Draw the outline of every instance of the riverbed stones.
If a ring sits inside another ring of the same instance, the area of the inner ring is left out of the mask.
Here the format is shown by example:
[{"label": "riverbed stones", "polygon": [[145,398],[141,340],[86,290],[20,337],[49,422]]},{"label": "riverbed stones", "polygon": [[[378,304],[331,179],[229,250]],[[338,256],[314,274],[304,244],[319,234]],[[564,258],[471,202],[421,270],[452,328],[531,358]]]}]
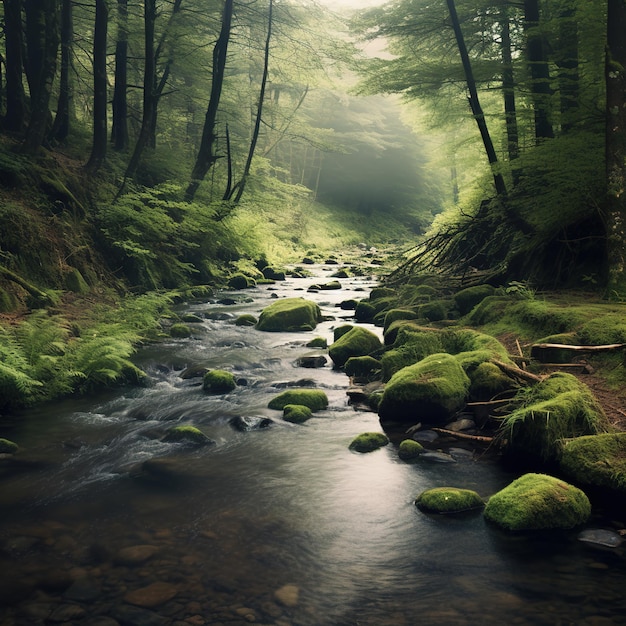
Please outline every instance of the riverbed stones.
[{"label": "riverbed stones", "polygon": [[585,523],[591,515],[591,504],[585,493],[576,487],[560,479],[544,474],[529,473],[522,476],[489,498],[484,514],[486,519],[505,529],[513,531],[551,529],[570,529]]},{"label": "riverbed stones", "polygon": [[299,595],[300,591],[298,586],[291,584],[286,584],[275,591],[274,594],[275,599],[281,604],[286,607],[292,608],[297,606],[299,602]]},{"label": "riverbed stones", "polygon": [[284,410],[285,406],[290,404],[306,406],[314,412],[327,408],[328,404],[328,397],[324,391],[315,389],[295,389],[285,391],[272,399],[267,406],[271,409],[280,410]]},{"label": "riverbed stones", "polygon": [[114,562],[120,565],[133,566],[141,564],[147,561],[155,555],[159,550],[158,546],[150,545],[136,545],[123,548],[115,555]]},{"label": "riverbed stones", "polygon": [[381,421],[409,422],[414,423],[418,420],[430,424],[446,424],[452,416],[464,406],[468,393],[470,381],[456,358],[446,352],[428,356],[417,363],[402,369],[392,376],[385,388],[378,410]]},{"label": "riverbed stones", "polygon": [[155,582],[146,586],[129,592],[125,594],[124,599],[127,603],[146,608],[152,608],[157,607],[174,598],[178,593],[178,589],[176,585],[165,582]]},{"label": "riverbed stones", "polygon": [[398,450],[398,455],[400,459],[405,460],[411,460],[416,458],[425,452],[425,448],[418,442],[412,439],[404,439],[400,444]]},{"label": "riverbed stones", "polygon": [[327,359],[325,355],[317,354],[313,354],[311,355],[304,355],[300,357],[296,360],[296,364],[298,367],[309,368],[320,368],[325,366],[327,362]]},{"label": "riverbed stones", "polygon": [[170,336],[173,338],[189,338],[191,335],[191,331],[188,325],[183,323],[174,323],[170,328]]},{"label": "riverbed stones", "polygon": [[322,319],[321,310],[317,304],[303,298],[285,298],[271,304],[262,311],[256,326],[257,329],[262,331],[277,332],[281,331],[294,332],[306,330],[313,330]]},{"label": "riverbed stones", "polygon": [[369,330],[360,326],[353,326],[350,330],[340,336],[329,348],[329,356],[337,367],[343,367],[349,358],[370,355],[379,351],[383,348],[382,344],[376,334]]}]

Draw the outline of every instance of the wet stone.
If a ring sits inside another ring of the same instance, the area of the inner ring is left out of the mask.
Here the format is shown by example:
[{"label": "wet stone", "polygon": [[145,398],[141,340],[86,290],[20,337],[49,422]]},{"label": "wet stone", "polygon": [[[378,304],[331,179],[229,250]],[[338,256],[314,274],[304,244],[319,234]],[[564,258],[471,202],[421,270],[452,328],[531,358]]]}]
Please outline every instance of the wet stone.
[{"label": "wet stone", "polygon": [[446,425],[446,429],[456,432],[459,432],[469,430],[476,428],[475,422],[471,419],[463,418],[450,423]]},{"label": "wet stone", "polygon": [[101,590],[99,584],[94,580],[90,578],[81,578],[77,580],[65,591],[64,596],[67,599],[82,602],[92,602],[100,596]]},{"label": "wet stone", "polygon": [[598,529],[587,529],[578,534],[578,540],[589,545],[593,545],[598,547],[613,548],[619,547],[624,542],[624,538],[618,533],[612,530]]},{"label": "wet stone", "polygon": [[149,545],[135,545],[137,546],[132,546],[121,549],[117,554],[115,558],[115,563],[123,565],[137,565],[145,562],[157,553],[159,549],[157,546]]},{"label": "wet stone", "polygon": [[78,605],[72,604],[64,604],[57,607],[48,618],[47,621],[55,623],[66,622],[74,623],[74,621],[82,619],[86,614],[84,609]]},{"label": "wet stone", "polygon": [[178,588],[174,584],[163,582],[156,582],[144,587],[128,592],[124,597],[125,602],[145,608],[153,608],[162,605],[175,597],[178,592]]},{"label": "wet stone", "polygon": [[111,616],[123,626],[165,626],[170,620],[152,611],[132,606],[115,606],[111,611]]},{"label": "wet stone", "polygon": [[429,443],[434,441],[438,439],[439,435],[435,432],[431,430],[425,430],[423,431],[418,431],[414,432],[411,436],[412,439],[419,442],[424,442]]},{"label": "wet stone", "polygon": [[453,456],[442,452],[432,451],[422,453],[419,457],[419,459],[424,459],[432,462],[439,463],[457,463]]},{"label": "wet stone", "polygon": [[296,585],[288,584],[280,588],[275,591],[274,595],[277,601],[281,604],[287,607],[293,607],[297,606],[299,599],[299,589]]}]

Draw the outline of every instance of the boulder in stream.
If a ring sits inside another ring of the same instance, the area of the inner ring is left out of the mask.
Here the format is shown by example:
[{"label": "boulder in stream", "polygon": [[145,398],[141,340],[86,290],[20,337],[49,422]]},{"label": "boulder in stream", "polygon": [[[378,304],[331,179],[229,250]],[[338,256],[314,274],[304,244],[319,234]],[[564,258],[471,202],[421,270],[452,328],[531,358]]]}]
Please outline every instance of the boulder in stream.
[{"label": "boulder in stream", "polygon": [[355,437],[350,444],[349,449],[357,452],[364,453],[376,450],[389,444],[389,439],[384,433],[376,432],[364,432]]},{"label": "boulder in stream", "polygon": [[570,529],[585,523],[591,515],[591,504],[585,493],[576,487],[550,475],[530,473],[522,476],[489,498],[484,514],[486,519],[505,529],[513,531],[548,529]]},{"label": "boulder in stream", "polygon": [[296,331],[311,330],[315,328],[318,322],[322,320],[321,310],[317,304],[303,298],[287,298],[281,299],[265,308],[261,313],[256,327],[258,330],[274,332],[287,331],[292,332]]},{"label": "boulder in stream", "polygon": [[309,408],[313,412],[325,409],[328,405],[328,397],[324,391],[315,389],[295,389],[285,391],[272,399],[267,406],[271,409],[280,410],[284,410],[286,405],[302,405]]},{"label": "boulder in stream", "polygon": [[484,503],[478,493],[472,490],[452,487],[439,487],[426,490],[417,497],[415,504],[419,510],[426,513],[449,514],[453,514],[479,510],[484,507]]},{"label": "boulder in stream", "polygon": [[295,404],[286,404],[283,409],[283,419],[289,422],[299,424],[303,423],[312,417],[313,412],[308,406]]},{"label": "boulder in stream", "polygon": [[370,355],[377,352],[383,348],[382,344],[376,334],[369,330],[360,326],[353,326],[349,331],[339,337],[329,348],[329,355],[337,367],[343,367],[349,358]]},{"label": "boulder in stream", "polygon": [[18,445],[12,441],[8,440],[9,439],[0,438],[0,454],[15,454],[18,450]]},{"label": "boulder in stream", "polygon": [[195,426],[187,425],[179,425],[169,429],[161,441],[178,443],[180,442],[198,446],[214,444],[215,442],[212,440]]},{"label": "boulder in stream", "polygon": [[233,390],[237,387],[237,381],[232,373],[222,370],[209,370],[203,377],[203,389],[208,392],[213,393],[227,393]]},{"label": "boulder in stream", "polygon": [[270,427],[274,422],[270,418],[259,416],[235,416],[229,420],[229,424],[238,431],[245,432],[264,429]]}]

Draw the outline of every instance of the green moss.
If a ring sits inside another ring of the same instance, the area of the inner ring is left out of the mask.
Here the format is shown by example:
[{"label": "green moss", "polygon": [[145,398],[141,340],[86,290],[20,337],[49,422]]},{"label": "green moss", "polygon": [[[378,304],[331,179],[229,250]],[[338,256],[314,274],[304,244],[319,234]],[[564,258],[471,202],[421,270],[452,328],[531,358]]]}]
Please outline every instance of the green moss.
[{"label": "green moss", "polygon": [[228,285],[231,289],[239,290],[254,287],[257,285],[255,279],[244,275],[240,273],[234,275],[229,278]]},{"label": "green moss", "polygon": [[272,409],[283,410],[286,405],[291,404],[306,406],[314,412],[327,408],[328,404],[328,397],[324,391],[313,389],[302,389],[300,390],[289,390],[282,393],[275,397],[269,402],[268,407]]},{"label": "green moss", "polygon": [[371,331],[365,328],[358,326],[354,326],[348,332],[343,335],[329,347],[329,355],[336,366],[342,367],[350,357],[365,356],[381,350],[383,346],[377,336]]},{"label": "green moss", "polygon": [[327,340],[324,338],[320,337],[316,337],[310,341],[306,344],[306,347],[313,348],[318,348],[325,349],[328,347]]},{"label": "green moss", "polygon": [[417,314],[415,311],[408,309],[392,309],[386,312],[384,317],[384,321],[383,326],[385,334],[392,323],[397,320],[412,320],[417,318]]},{"label": "green moss", "polygon": [[206,445],[214,443],[211,439],[194,426],[188,425],[180,425],[169,429],[162,441],[171,442],[185,442],[197,445]]},{"label": "green moss", "polygon": [[8,292],[0,288],[0,312],[10,312],[16,308],[16,301],[14,297]]},{"label": "green moss", "polygon": [[471,382],[470,389],[470,395],[473,400],[480,401],[485,401],[490,399],[500,393],[513,389],[515,385],[514,381],[503,373],[501,369],[494,364],[489,362],[482,362],[471,372],[470,377]]},{"label": "green moss", "polygon": [[394,289],[386,287],[377,287],[372,289],[369,296],[370,301],[374,301],[384,298],[396,297],[396,292]]},{"label": "green moss", "polygon": [[203,381],[203,389],[208,392],[215,393],[226,393],[235,389],[237,385],[235,377],[232,373],[222,370],[210,370],[204,374]]},{"label": "green moss", "polygon": [[455,303],[461,315],[465,315],[471,311],[478,304],[487,297],[495,294],[495,288],[490,285],[483,284],[467,288],[457,292],[454,296]]},{"label": "green moss", "polygon": [[300,424],[306,421],[312,417],[312,410],[308,406],[295,404],[288,404],[283,407],[283,419],[288,422]]},{"label": "green moss", "polygon": [[320,287],[321,290],[338,290],[342,288],[342,286],[340,282],[336,280],[335,281],[331,281],[327,283],[321,284]]},{"label": "green moss", "polygon": [[264,267],[262,270],[263,276],[268,279],[275,281],[284,281],[286,277],[285,271],[281,270],[271,267]]},{"label": "green moss", "polygon": [[12,441],[2,438],[0,438],[0,454],[15,454],[19,448],[17,444]]},{"label": "green moss", "polygon": [[355,310],[355,319],[359,321],[369,321],[373,320],[376,310],[374,306],[368,301],[363,300],[358,303]]},{"label": "green moss", "polygon": [[316,303],[300,298],[285,298],[277,301],[267,307],[261,312],[257,325],[257,330],[268,331],[291,331],[308,330],[313,329],[322,318],[320,308]]},{"label": "green moss", "polygon": [[448,487],[431,488],[423,492],[416,499],[415,504],[420,510],[427,513],[450,514],[461,513],[484,508],[484,503],[477,492],[467,489]]},{"label": "green moss", "polygon": [[533,387],[523,389],[518,392],[515,400],[523,405],[511,413],[503,420],[498,432],[499,438],[506,442],[507,453],[549,461],[558,458],[562,440],[606,431],[608,427],[607,418],[586,385],[569,373],[554,373]]},{"label": "green moss", "polygon": [[626,433],[620,432],[584,436],[565,441],[560,458],[560,466],[563,472],[578,484],[590,486],[604,490],[616,490],[622,497],[626,492]]},{"label": "green moss", "polygon": [[425,448],[418,442],[414,440],[410,439],[405,439],[400,443],[398,451],[398,455],[400,459],[405,460],[409,460],[413,459],[417,457],[425,451]]},{"label": "green moss", "polygon": [[474,307],[465,319],[473,326],[481,326],[496,322],[502,319],[508,307],[510,307],[513,301],[509,296],[494,295],[485,297],[481,302]]},{"label": "green moss", "polygon": [[585,523],[591,514],[591,506],[589,500],[583,491],[559,479],[544,474],[526,474],[516,480],[490,498],[486,506],[484,514],[485,518],[503,528],[513,531],[547,529],[570,529]]},{"label": "green moss", "polygon": [[360,434],[350,443],[349,448],[354,451],[363,453],[370,452],[385,446],[389,443],[389,439],[384,433],[376,432],[366,432]]},{"label": "green moss", "polygon": [[345,373],[349,376],[366,377],[374,375],[380,372],[381,366],[380,361],[370,356],[362,356],[358,357],[351,357],[345,362],[344,369]]},{"label": "green moss", "polygon": [[444,320],[447,318],[449,307],[448,302],[441,300],[431,301],[433,302],[424,303],[418,307],[418,316],[432,322]]},{"label": "green moss", "polygon": [[446,353],[439,353],[428,356],[416,364],[406,367],[394,374],[387,384],[378,410],[381,420],[416,422],[422,420],[428,423],[439,423],[447,421],[455,412],[463,408],[469,389],[470,381],[454,356]]},{"label": "green moss", "polygon": [[[399,335],[403,329],[413,332],[417,332],[432,331],[433,329],[417,323],[411,320],[404,320],[400,319],[398,320],[394,320],[384,332],[384,344],[390,346],[395,346]],[[400,341],[397,345],[401,345],[404,341]]]},{"label": "green moss", "polygon": [[252,326],[256,325],[257,321],[258,321],[256,317],[250,314],[243,314],[237,317],[235,321],[235,325],[240,326]]},{"label": "green moss", "polygon": [[579,339],[579,343],[583,345],[605,345],[617,343],[626,343],[626,317],[622,314],[607,314],[584,323],[577,333]]},{"label": "green moss", "polygon": [[408,284],[407,285],[403,285],[398,294],[398,301],[410,306],[427,302],[438,297],[439,293],[438,288],[425,284],[416,285]]},{"label": "green moss", "polygon": [[199,316],[192,313],[187,313],[181,316],[181,321],[187,323],[196,323],[194,324],[202,323],[204,320]]},{"label": "green moss", "polygon": [[80,271],[76,268],[72,268],[65,276],[65,283],[68,290],[75,293],[84,294],[88,293],[91,289],[83,277]]},{"label": "green moss", "polygon": [[335,328],[333,332],[333,341],[335,342],[341,337],[350,331],[354,326],[350,324],[345,324]]},{"label": "green moss", "polygon": [[190,337],[191,333],[190,327],[185,324],[181,323],[175,323],[170,328],[170,336],[174,338],[186,338]]}]

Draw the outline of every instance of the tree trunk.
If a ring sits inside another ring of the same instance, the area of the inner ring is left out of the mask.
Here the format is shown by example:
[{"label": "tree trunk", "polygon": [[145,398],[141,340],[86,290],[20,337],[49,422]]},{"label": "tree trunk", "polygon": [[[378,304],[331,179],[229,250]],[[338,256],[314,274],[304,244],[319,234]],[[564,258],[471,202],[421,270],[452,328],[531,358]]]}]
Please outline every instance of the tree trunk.
[{"label": "tree trunk", "polygon": [[543,35],[539,32],[540,17],[539,0],[524,0],[524,8],[525,16],[524,25],[527,41],[527,56],[531,78],[531,89],[533,100],[535,127],[535,136],[537,140],[555,137],[551,121],[550,108],[552,91],[550,85],[550,78],[549,67],[545,48]]},{"label": "tree trunk", "polygon": [[108,17],[108,11],[107,0],[96,0],[96,10],[94,34],[93,62],[94,80],[93,121],[93,139],[91,155],[86,167],[92,170],[98,169],[102,164],[106,156],[108,138],[107,119],[107,85],[106,62]]},{"label": "tree trunk", "polygon": [[73,34],[73,5],[72,0],[62,0],[61,21],[61,65],[59,94],[56,114],[50,137],[64,142],[69,133],[70,119],[72,108],[72,81],[71,77],[72,63]]},{"label": "tree trunk", "polygon": [[269,59],[273,20],[273,0],[269,0],[268,17],[268,27],[265,46],[264,57],[264,65],[257,107],[255,123],[247,158],[242,176],[238,183],[234,186],[233,191],[236,189],[236,193],[232,199],[232,191],[228,198],[224,197],[225,200],[233,200],[235,206],[240,202],[251,170],[251,166],[259,136],[266,88],[269,71]]},{"label": "tree trunk", "polygon": [[4,31],[6,55],[6,113],[3,126],[5,130],[12,132],[22,132],[26,124],[26,112],[24,87],[22,82],[24,66],[24,62],[22,54],[23,46],[22,11],[22,0],[3,0],[5,27]]},{"label": "tree trunk", "polygon": [[185,198],[188,203],[192,201],[199,186],[209,170],[218,158],[215,153],[215,145],[217,140],[216,127],[216,120],[224,79],[227,51],[230,35],[233,10],[233,0],[225,0],[220,34],[213,50],[213,71],[211,91],[200,145],[191,176],[191,180],[185,192]]},{"label": "tree trunk", "polygon": [[558,50],[556,56],[556,63],[558,67],[558,80],[560,96],[561,130],[565,133],[572,129],[576,125],[579,102],[579,77],[578,22],[576,16],[576,10],[571,0],[563,0],[563,5],[559,13],[559,31]]},{"label": "tree trunk", "polygon": [[114,89],[112,105],[112,138],[113,148],[117,151],[125,151],[129,145],[128,122],[128,104],[127,99],[128,81],[127,77],[128,55],[128,11],[127,0],[118,0],[117,9],[117,37],[115,55]]},{"label": "tree trunk", "polygon": [[607,293],[610,297],[626,294],[626,98],[626,39],[623,35],[626,31],[626,0],[608,0],[607,25],[607,39],[605,69],[606,91],[606,166],[607,194],[604,215],[606,233]]},{"label": "tree trunk", "polygon": [[[510,25],[508,11],[505,6],[501,11],[501,42],[503,67],[502,74],[502,84],[504,100],[505,119],[507,138],[507,146],[509,161],[512,162],[519,157],[519,141],[515,95],[515,85],[513,71],[513,64],[511,46]],[[513,178],[516,183],[515,169],[513,172]]]},{"label": "tree trunk", "polygon": [[25,140],[22,148],[25,153],[34,154],[43,144],[51,124],[51,116],[49,106],[57,62],[57,56],[60,38],[60,29],[59,8],[57,0],[30,0],[25,5],[26,13],[27,75],[30,89],[31,113]]},{"label": "tree trunk", "polygon": [[468,98],[471,110],[478,126],[492,171],[496,191],[498,195],[506,195],[506,186],[502,175],[497,171],[498,159],[489,133],[484,114],[479,101],[476,85],[470,61],[465,42],[459,21],[454,0],[446,0],[454,32],[462,62],[469,94]]}]

